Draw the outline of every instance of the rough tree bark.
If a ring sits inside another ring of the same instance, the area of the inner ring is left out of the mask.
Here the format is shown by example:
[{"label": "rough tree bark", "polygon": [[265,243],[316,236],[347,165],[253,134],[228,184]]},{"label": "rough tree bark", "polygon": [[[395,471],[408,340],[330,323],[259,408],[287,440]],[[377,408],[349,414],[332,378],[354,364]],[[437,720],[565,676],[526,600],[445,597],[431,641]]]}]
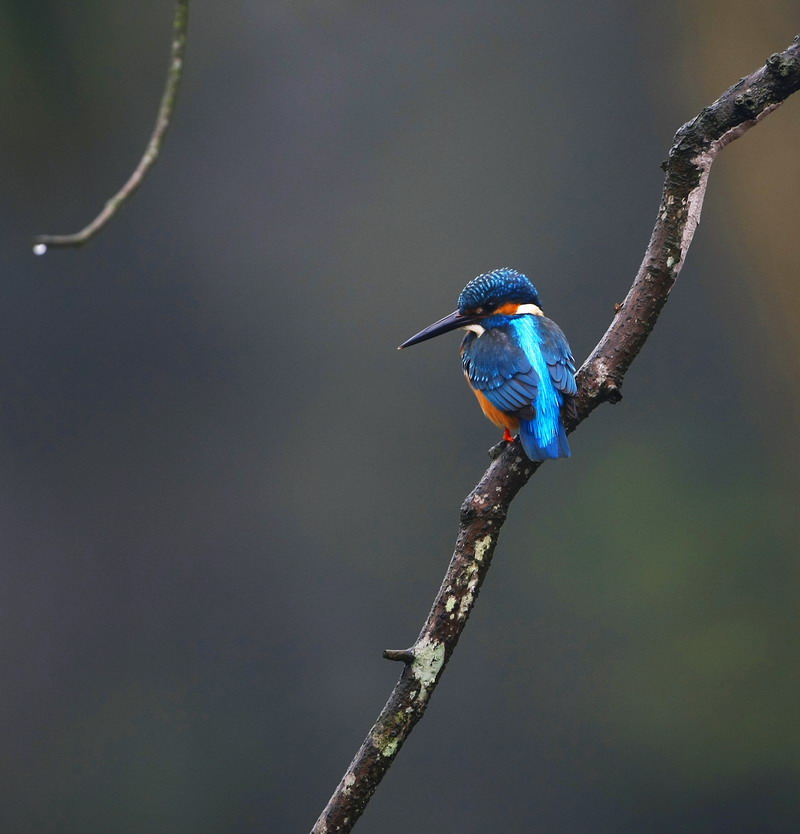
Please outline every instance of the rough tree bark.
[{"label": "rough tree bark", "polygon": [[[641,265],[625,300],[618,308],[610,327],[577,373],[579,390],[577,417],[569,428],[572,432],[602,401],[618,402],[623,378],[654,326],[683,265],[699,221],[710,168],[719,151],[770,113],[800,87],[800,34],[785,51],[771,55],[765,65],[727,90],[723,95],[677,131],[664,168],[666,176],[655,226]],[[419,721],[466,624],[489,567],[511,501],[539,467],[527,459],[516,442],[501,451],[461,507],[460,530],[450,564],[427,619],[414,645],[404,650],[387,650],[383,656],[406,664],[386,704],[312,830],[312,834],[348,833],[357,821],[409,733]]]}]

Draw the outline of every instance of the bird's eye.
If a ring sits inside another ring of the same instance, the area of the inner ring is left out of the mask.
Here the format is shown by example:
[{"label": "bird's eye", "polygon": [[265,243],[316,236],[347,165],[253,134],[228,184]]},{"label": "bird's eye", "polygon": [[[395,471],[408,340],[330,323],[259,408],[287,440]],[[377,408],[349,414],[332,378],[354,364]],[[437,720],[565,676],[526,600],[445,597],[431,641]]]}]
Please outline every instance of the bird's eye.
[{"label": "bird's eye", "polygon": [[484,308],[486,312],[493,312],[497,307],[497,302],[492,301],[485,303]]}]

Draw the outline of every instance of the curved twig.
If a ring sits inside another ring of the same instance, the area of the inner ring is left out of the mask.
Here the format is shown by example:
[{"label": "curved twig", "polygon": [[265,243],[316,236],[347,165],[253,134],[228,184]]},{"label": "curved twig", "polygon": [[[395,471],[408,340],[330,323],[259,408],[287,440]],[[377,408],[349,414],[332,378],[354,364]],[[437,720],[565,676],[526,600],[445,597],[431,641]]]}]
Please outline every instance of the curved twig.
[{"label": "curved twig", "polygon": [[[652,330],[681,269],[699,220],[710,168],[719,151],[779,106],[786,98],[800,88],[800,34],[784,52],[772,55],[764,66],[726,91],[719,99],[678,130],[664,168],[666,177],[658,216],[645,256],[630,290],[602,339],[578,372],[577,415],[569,430],[574,430],[602,401],[618,402],[623,377]],[[405,662],[405,667],[388,701],[313,828],[312,834],[344,833],[352,829],[407,736],[424,713],[432,693],[460,637],[488,569],[510,503],[540,465],[529,462],[516,443],[503,449],[462,505],[460,531],[447,572],[419,637],[410,649],[386,651],[386,658]]]},{"label": "curved twig", "polygon": [[174,110],[183,69],[187,38],[189,0],[178,0],[173,25],[173,39],[168,74],[155,125],[146,149],[137,166],[121,189],[107,201],[100,213],[90,223],[77,233],[65,235],[40,235],[34,238],[34,254],[43,255],[49,246],[78,247],[87,242],[106,225],[140,185],[158,159]]}]

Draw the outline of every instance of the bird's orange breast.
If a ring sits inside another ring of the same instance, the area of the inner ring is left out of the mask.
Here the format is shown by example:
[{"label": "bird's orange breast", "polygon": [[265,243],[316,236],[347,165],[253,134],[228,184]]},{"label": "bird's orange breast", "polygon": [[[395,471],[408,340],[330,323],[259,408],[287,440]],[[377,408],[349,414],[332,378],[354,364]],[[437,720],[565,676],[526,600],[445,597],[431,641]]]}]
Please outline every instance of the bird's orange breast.
[{"label": "bird's orange breast", "polygon": [[489,420],[499,427],[508,430],[513,434],[519,430],[519,420],[512,415],[506,413],[496,408],[486,397],[483,393],[475,389],[470,386],[477,399],[484,414]]}]

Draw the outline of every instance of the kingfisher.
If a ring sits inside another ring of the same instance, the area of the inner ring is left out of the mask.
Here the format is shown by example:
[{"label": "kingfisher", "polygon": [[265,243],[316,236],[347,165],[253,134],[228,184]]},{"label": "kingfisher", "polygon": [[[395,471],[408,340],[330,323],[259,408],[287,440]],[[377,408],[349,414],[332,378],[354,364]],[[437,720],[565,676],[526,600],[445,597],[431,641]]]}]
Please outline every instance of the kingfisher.
[{"label": "kingfisher", "polygon": [[402,349],[456,329],[467,330],[460,348],[464,374],[486,417],[504,431],[503,440],[513,443],[516,432],[527,457],[533,461],[569,457],[571,453],[565,430],[565,419],[574,417],[577,391],[574,359],[565,336],[557,324],[543,315],[537,290],[529,279],[519,271],[505,266],[480,275],[470,281],[460,293],[456,310],[418,333],[400,345]]}]

